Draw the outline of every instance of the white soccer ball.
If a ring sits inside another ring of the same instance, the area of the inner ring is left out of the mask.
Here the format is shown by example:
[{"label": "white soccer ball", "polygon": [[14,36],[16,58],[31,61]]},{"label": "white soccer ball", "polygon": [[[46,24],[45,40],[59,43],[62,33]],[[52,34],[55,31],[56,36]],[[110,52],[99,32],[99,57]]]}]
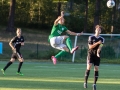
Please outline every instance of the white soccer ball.
[{"label": "white soccer ball", "polygon": [[116,5],[115,4],[114,0],[111,0],[107,1],[107,6],[108,8],[112,8]]}]

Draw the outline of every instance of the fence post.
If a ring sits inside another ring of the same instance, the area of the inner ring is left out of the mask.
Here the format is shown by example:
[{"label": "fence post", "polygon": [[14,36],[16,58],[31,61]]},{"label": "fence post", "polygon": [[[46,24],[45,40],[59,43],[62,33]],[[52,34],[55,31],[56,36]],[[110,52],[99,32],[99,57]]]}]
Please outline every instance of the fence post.
[{"label": "fence post", "polygon": [[38,58],[38,42],[37,44],[37,60]]},{"label": "fence post", "polygon": [[[77,36],[75,36],[74,48],[75,47],[76,47],[77,40]],[[73,53],[72,62],[74,62],[75,56],[75,52]]]}]

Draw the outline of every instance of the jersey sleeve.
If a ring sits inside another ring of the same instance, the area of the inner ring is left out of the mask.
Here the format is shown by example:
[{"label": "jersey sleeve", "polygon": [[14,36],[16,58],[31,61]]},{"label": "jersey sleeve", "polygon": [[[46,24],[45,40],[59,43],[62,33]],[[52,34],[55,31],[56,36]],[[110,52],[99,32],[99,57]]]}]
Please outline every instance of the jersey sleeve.
[{"label": "jersey sleeve", "polygon": [[64,26],[64,31],[67,31],[68,30],[67,27]]},{"label": "jersey sleeve", "polygon": [[88,40],[88,44],[92,45],[93,44],[92,40],[92,36],[89,36]]},{"label": "jersey sleeve", "polygon": [[105,41],[105,40],[102,36],[101,39],[103,45]]},{"label": "jersey sleeve", "polygon": [[12,38],[10,42],[15,43],[16,41],[16,36]]},{"label": "jersey sleeve", "polygon": [[24,42],[24,38],[25,37],[21,36],[22,40],[21,38],[21,42]]}]

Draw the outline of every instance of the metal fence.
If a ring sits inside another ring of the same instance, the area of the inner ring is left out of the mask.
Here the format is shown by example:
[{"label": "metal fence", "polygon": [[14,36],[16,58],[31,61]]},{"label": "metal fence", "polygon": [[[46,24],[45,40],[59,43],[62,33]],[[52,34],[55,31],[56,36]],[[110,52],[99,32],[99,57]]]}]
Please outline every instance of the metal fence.
[{"label": "metal fence", "polygon": [[[21,46],[21,52],[24,58],[24,59],[33,60],[31,59],[44,60],[50,60],[51,56],[56,54],[60,51],[59,50],[53,49],[50,45],[48,41],[45,41],[45,43],[39,42],[30,43],[32,42],[25,42],[25,44],[22,48]],[[119,37],[111,37],[105,36],[107,37],[103,37],[105,38],[105,42],[103,47],[102,49],[101,56],[101,60],[103,60],[103,62],[112,62],[119,63],[120,61],[120,42]],[[88,47],[87,42],[88,36],[80,36],[79,38],[78,36],[77,44],[79,47],[79,48],[76,52],[75,58],[75,62],[86,62],[87,52]],[[3,44],[3,54],[0,54],[0,56],[1,60],[8,59],[10,59],[12,52],[11,48],[10,47],[8,44],[8,42],[2,42]],[[59,60],[66,61],[64,60],[69,61],[71,62],[72,59],[72,55],[68,53],[67,54],[60,58]],[[72,42],[74,45],[74,37],[75,36],[71,37]]]}]

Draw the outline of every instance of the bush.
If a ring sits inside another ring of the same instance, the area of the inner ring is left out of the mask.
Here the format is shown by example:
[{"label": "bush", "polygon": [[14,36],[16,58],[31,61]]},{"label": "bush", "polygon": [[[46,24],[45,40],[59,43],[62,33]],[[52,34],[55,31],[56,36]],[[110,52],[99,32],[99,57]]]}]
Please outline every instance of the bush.
[{"label": "bush", "polygon": [[113,47],[111,46],[105,46],[102,48],[101,57],[103,58],[107,58],[112,59],[110,58],[115,58],[115,51]]},{"label": "bush", "polygon": [[87,48],[84,47],[84,48],[80,50],[80,58],[86,58],[87,56]]},{"label": "bush", "polygon": [[[104,46],[101,51],[101,58],[107,58],[112,59],[110,58],[115,58],[115,51],[113,47],[111,46]],[[87,56],[87,47],[86,49],[85,47],[81,49],[80,52],[80,58],[86,58]]]}]

